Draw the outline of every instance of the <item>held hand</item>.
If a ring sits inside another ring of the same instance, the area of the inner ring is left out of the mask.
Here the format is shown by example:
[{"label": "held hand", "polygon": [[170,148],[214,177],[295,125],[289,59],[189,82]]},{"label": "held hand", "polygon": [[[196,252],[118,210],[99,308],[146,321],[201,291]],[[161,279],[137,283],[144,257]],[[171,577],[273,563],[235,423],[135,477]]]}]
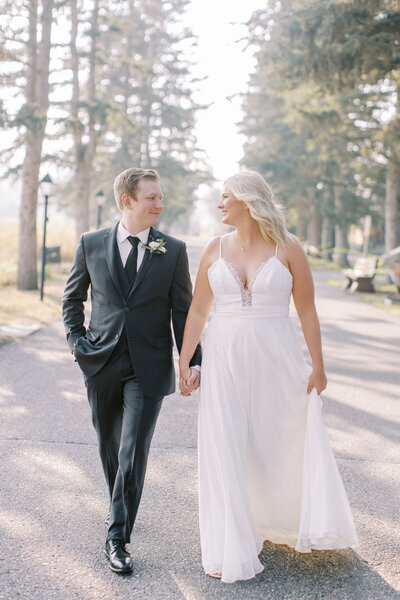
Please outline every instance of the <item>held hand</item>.
[{"label": "held hand", "polygon": [[200,373],[197,369],[191,368],[191,374],[189,379],[188,382],[187,382],[191,389],[191,391],[194,391],[199,387],[200,383]]},{"label": "held hand", "polygon": [[200,374],[198,370],[193,368],[185,367],[180,367],[180,379],[179,383],[180,391],[182,395],[188,396],[195,390],[199,387],[200,381]]},{"label": "held hand", "polygon": [[310,376],[307,388],[307,394],[310,394],[313,388],[315,388],[319,396],[326,387],[327,385],[327,378],[324,369],[315,369],[314,367]]},{"label": "held hand", "polygon": [[180,376],[179,383],[180,393],[185,396],[189,396],[191,394],[191,390],[187,382],[188,382],[190,378],[192,373],[192,369],[187,366],[187,367],[180,366]]}]

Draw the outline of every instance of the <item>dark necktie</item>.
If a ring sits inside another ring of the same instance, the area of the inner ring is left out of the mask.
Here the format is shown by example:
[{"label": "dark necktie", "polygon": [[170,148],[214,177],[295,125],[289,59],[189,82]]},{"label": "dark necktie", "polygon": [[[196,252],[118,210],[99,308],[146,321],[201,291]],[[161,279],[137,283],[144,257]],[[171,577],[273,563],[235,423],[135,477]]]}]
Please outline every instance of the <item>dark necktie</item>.
[{"label": "dark necktie", "polygon": [[128,236],[127,240],[128,239],[132,246],[125,265],[125,271],[128,279],[130,283],[134,281],[137,272],[137,268],[138,248],[139,238],[134,236]]}]

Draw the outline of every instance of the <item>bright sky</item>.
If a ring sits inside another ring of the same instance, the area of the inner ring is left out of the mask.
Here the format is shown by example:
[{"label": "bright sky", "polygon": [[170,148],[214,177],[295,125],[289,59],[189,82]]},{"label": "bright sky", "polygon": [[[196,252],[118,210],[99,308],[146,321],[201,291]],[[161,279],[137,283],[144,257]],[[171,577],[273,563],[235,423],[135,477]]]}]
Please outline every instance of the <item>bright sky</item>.
[{"label": "bright sky", "polygon": [[195,51],[195,59],[199,63],[195,74],[201,76],[208,75],[208,79],[200,84],[202,89],[195,100],[214,104],[207,110],[200,113],[197,130],[198,144],[208,155],[217,180],[224,180],[239,169],[238,162],[242,156],[242,147],[244,139],[239,133],[237,124],[241,119],[241,98],[235,97],[231,102],[226,97],[246,91],[248,78],[254,67],[251,49],[244,52],[242,43],[234,43],[246,34],[247,28],[239,24],[246,22],[253,11],[265,7],[265,0],[247,0],[243,1],[221,0],[193,0],[187,10],[187,23],[198,37],[198,47]]}]

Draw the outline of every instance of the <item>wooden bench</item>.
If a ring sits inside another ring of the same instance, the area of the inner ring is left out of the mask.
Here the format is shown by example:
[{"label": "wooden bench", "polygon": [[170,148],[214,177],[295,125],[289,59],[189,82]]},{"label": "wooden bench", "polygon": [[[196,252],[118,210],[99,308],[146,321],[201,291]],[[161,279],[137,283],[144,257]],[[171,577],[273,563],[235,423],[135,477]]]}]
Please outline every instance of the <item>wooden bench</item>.
[{"label": "wooden bench", "polygon": [[376,292],[372,282],[375,275],[375,271],[377,262],[377,258],[373,257],[358,257],[355,261],[353,268],[343,270],[343,273],[347,279],[343,287],[351,292],[359,291],[370,292]]}]

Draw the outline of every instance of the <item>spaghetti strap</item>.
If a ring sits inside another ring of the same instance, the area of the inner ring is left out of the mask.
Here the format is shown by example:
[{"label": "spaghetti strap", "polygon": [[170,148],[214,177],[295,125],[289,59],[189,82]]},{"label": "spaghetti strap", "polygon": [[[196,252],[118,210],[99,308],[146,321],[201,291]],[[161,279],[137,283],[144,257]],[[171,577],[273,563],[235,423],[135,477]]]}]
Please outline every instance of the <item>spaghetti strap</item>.
[{"label": "spaghetti strap", "polygon": [[276,244],[275,255],[275,257],[278,257],[278,244]]},{"label": "spaghetti strap", "polygon": [[222,236],[220,236],[220,241],[219,248],[220,252],[219,253],[219,257],[222,258]]}]

